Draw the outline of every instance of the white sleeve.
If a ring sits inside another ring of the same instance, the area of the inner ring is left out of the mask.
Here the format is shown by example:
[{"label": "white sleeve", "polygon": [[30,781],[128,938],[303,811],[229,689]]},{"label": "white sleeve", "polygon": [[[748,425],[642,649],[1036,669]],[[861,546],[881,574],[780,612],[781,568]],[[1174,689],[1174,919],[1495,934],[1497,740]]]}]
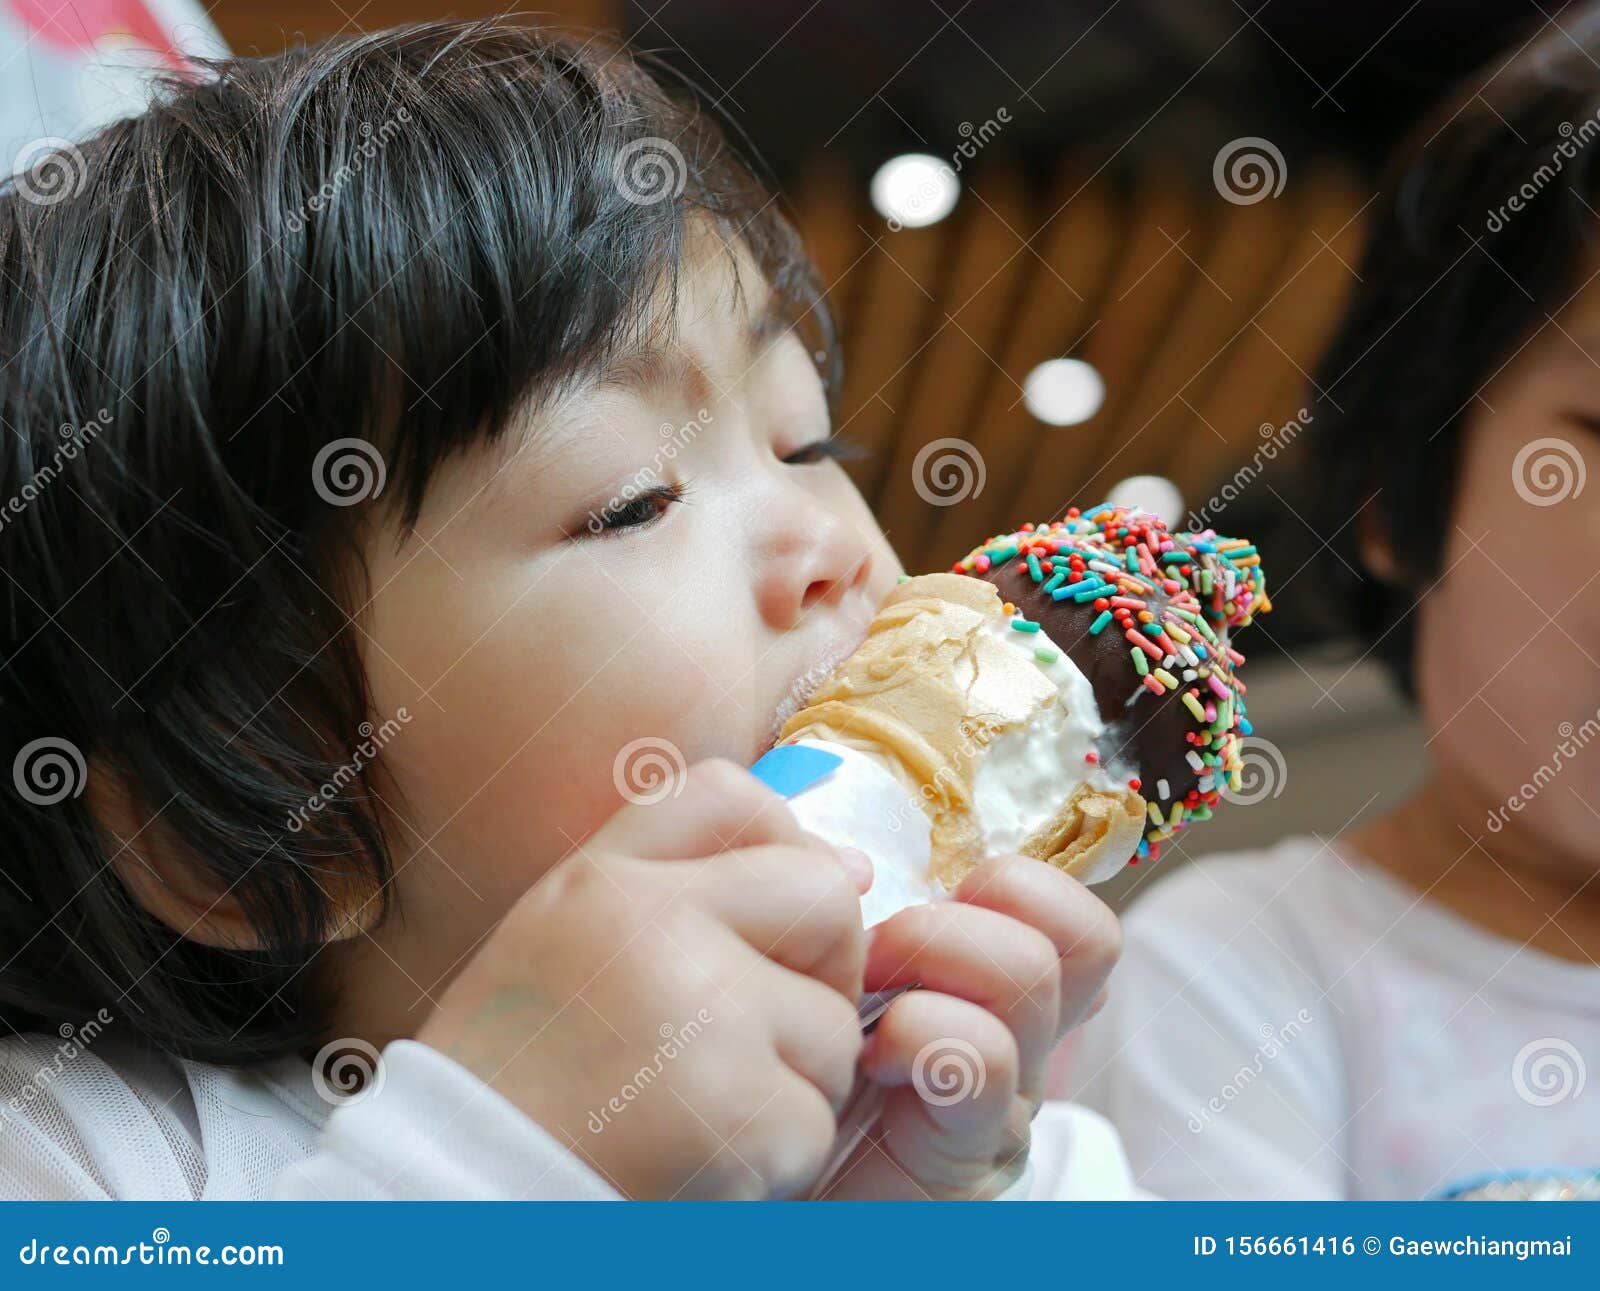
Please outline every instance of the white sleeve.
[{"label": "white sleeve", "polygon": [[1158,884],[1125,918],[1125,952],[1113,977],[1107,1007],[1068,1041],[1065,1092],[1103,1113],[1121,1132],[1138,1187],[1174,1199],[1341,1199],[1349,1192],[1340,1138],[1348,1116],[1335,1008],[1316,979],[1307,938],[1275,900],[1273,885],[1229,882],[1228,865],[1193,867]]},{"label": "white sleeve", "polygon": [[527,1115],[461,1065],[416,1040],[392,1041],[383,1051],[384,1084],[374,1095],[336,1109],[328,1119],[318,1151],[309,1160],[287,1168],[276,1180],[272,1197],[283,1200],[478,1199],[521,1200],[617,1200],[620,1195]]},{"label": "white sleeve", "polygon": [[[319,1130],[269,1085],[227,1068],[180,1062],[150,1048],[119,1045],[111,1036],[64,1062],[53,1037],[28,1035],[0,1043],[0,1200],[137,1199],[456,1199],[615,1200],[620,1194],[517,1107],[457,1062],[414,1040],[395,1040],[382,1051],[382,1086],[330,1113]],[[1113,1130],[1097,1114],[1065,1104],[1048,1102],[1035,1119],[1029,1165],[1004,1199],[1118,1198],[1130,1192],[1129,1170]]]}]

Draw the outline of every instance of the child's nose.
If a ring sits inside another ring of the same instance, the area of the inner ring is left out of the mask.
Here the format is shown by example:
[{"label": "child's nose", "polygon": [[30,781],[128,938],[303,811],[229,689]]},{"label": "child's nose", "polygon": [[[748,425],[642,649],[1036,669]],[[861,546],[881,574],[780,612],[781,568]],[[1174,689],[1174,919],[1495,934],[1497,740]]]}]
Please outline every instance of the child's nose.
[{"label": "child's nose", "polygon": [[780,510],[767,513],[759,546],[761,563],[758,592],[760,614],[774,631],[790,631],[811,611],[826,606],[836,608],[853,600],[861,600],[864,612],[868,609],[866,591],[873,573],[873,548],[869,541],[847,520],[812,502],[785,503]]}]

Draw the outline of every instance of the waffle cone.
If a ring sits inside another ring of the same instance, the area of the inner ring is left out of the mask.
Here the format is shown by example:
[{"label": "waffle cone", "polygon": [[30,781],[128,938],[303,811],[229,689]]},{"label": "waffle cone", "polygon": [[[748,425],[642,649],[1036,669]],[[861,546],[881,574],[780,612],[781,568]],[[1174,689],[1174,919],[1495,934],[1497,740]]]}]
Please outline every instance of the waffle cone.
[{"label": "waffle cone", "polygon": [[[808,704],[786,722],[779,738],[825,740],[875,755],[922,804],[931,824],[931,876],[952,888],[984,858],[984,831],[974,801],[974,777],[988,744],[1002,732],[1023,727],[1057,699],[1056,685],[1025,657],[1001,642],[989,629],[1005,612],[998,591],[987,581],[942,572],[911,578],[897,586],[881,604],[862,646],[815,691]],[[1063,800],[1050,820],[1029,836],[1020,850],[1079,876],[1115,872],[1137,848],[1143,828],[1145,801],[1132,791],[1105,792],[1063,775]]]}]

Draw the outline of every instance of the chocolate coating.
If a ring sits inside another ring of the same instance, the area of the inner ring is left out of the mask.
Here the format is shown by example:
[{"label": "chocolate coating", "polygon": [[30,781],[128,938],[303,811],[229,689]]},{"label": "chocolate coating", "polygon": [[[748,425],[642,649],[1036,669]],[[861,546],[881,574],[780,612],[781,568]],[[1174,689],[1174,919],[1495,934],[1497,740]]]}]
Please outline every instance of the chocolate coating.
[{"label": "chocolate coating", "polygon": [[[1091,603],[1079,604],[1069,598],[1058,602],[1033,581],[1025,565],[1013,559],[974,576],[986,579],[1028,619],[1039,621],[1042,631],[1070,657],[1091,684],[1101,717],[1106,724],[1107,751],[1124,764],[1136,767],[1146,795],[1153,797],[1158,780],[1167,780],[1173,798],[1181,799],[1198,785],[1198,777],[1184,755],[1193,747],[1184,737],[1196,726],[1176,691],[1157,696],[1141,685],[1130,664],[1128,640],[1114,625],[1094,636],[1088,630],[1099,613]],[[1168,599],[1158,590],[1144,596],[1153,612],[1160,613]]]},{"label": "chocolate coating", "polygon": [[1148,822],[1137,856],[1155,858],[1162,843],[1195,821],[1207,819],[1229,786],[1239,786],[1244,766],[1241,741],[1253,734],[1236,669],[1245,659],[1228,642],[1231,631],[1271,608],[1259,552],[1244,539],[1222,536],[1209,529],[1173,533],[1158,515],[1107,503],[1086,509],[1068,508],[1066,518],[993,536],[952,566],[952,572],[983,578],[1003,596],[1022,621],[1037,625],[1086,677],[1104,725],[1101,752],[1115,776],[1127,775],[1146,803]]}]

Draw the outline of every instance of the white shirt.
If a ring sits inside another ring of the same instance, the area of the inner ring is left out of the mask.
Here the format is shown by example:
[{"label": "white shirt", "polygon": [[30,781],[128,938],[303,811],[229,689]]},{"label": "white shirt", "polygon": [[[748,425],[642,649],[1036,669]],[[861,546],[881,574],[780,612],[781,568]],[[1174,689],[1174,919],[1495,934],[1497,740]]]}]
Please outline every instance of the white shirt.
[{"label": "white shirt", "polygon": [[1432,902],[1382,870],[1341,857],[1318,840],[1299,836],[1264,852],[1198,862],[1158,881],[1125,918],[1126,948],[1105,1010],[1069,1041],[1060,1088],[1105,1113],[1122,1132],[1138,1186],[1167,1197],[1220,1199],[1423,1198],[1483,1179],[1538,1171],[1593,1172],[1600,1167],[1600,1089],[1587,1079],[1591,1068],[1600,1079],[1600,967],[1568,962],[1490,934]]},{"label": "white shirt", "polygon": [[[112,1023],[83,1042],[32,1034],[0,1042],[0,1199],[303,1199],[618,1199],[614,1189],[526,1115],[457,1062],[414,1040],[393,1041],[382,1051],[382,1083],[336,1109],[318,1092],[310,1064],[296,1056],[254,1068],[231,1068],[177,1059],[120,1037]],[[1052,1102],[1036,1118],[1029,1170],[1012,1193],[1036,1200],[1128,1197],[1132,1181],[1116,1135],[1103,1119],[1083,1109]]]}]

